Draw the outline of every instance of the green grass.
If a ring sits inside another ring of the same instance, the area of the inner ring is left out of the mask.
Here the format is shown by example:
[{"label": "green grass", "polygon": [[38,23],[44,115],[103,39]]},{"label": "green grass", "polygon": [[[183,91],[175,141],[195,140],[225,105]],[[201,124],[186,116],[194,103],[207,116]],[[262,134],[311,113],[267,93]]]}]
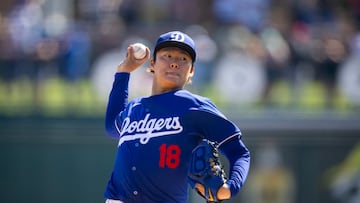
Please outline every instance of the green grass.
[{"label": "green grass", "polygon": [[[341,93],[338,89],[333,100],[333,106],[329,108],[327,105],[327,102],[325,88],[321,83],[310,81],[300,86],[296,92],[291,87],[287,82],[283,81],[278,81],[274,86],[270,94],[270,103],[266,104],[259,98],[256,102],[249,104],[244,104],[237,106],[239,110],[240,109],[249,109],[253,112],[258,112],[268,108],[282,109],[286,111],[292,111],[308,113],[314,113],[326,111],[330,110],[335,111],[339,113],[348,113],[352,111],[354,107]],[[225,101],[221,98],[219,98],[218,93],[213,86],[209,86],[207,90],[203,94],[213,99],[218,106],[225,109],[229,109],[231,111],[236,111],[234,104],[231,103],[231,101]]]},{"label": "green grass", "polygon": [[[7,84],[0,80],[0,114],[7,115],[27,115],[40,113],[51,116],[64,116],[68,115],[81,116],[103,116],[106,103],[99,100],[89,80],[84,80],[77,83],[69,83],[57,78],[51,78],[39,86],[37,97],[34,85],[31,81],[24,79],[19,80],[12,84]],[[324,88],[321,84],[314,82],[309,82],[305,84],[299,89],[298,94],[295,98],[289,85],[285,82],[278,82],[274,87],[271,93],[271,98],[272,104],[278,108],[288,108],[311,112],[326,109],[326,100]],[[229,109],[230,104],[233,110],[236,110],[233,105],[219,98],[218,94],[210,84],[207,90],[198,94],[210,97],[220,108]],[[352,107],[348,101],[338,92],[335,97],[333,109],[342,112],[350,111]],[[258,104],[262,101],[258,101],[253,104],[246,104],[235,107],[240,109],[249,107],[256,111],[267,108]]]},{"label": "green grass", "polygon": [[68,83],[59,79],[56,78],[48,80],[39,86],[37,91],[32,82],[26,79],[20,80],[12,84],[7,84],[3,82],[0,82],[0,90],[2,93],[0,96],[0,113],[7,115],[25,115],[38,113],[55,116],[75,115],[98,116],[104,114],[105,103],[98,100],[98,98],[92,87],[91,82],[86,80],[76,83]]}]

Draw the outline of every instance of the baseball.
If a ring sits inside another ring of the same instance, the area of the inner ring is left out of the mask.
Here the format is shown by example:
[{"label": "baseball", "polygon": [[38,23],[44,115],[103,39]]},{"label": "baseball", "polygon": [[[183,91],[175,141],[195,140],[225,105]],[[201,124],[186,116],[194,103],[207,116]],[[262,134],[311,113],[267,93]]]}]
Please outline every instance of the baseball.
[{"label": "baseball", "polygon": [[137,59],[143,59],[146,55],[146,48],[147,48],[144,44],[140,43],[135,43],[134,45],[133,43],[134,53],[134,57]]}]

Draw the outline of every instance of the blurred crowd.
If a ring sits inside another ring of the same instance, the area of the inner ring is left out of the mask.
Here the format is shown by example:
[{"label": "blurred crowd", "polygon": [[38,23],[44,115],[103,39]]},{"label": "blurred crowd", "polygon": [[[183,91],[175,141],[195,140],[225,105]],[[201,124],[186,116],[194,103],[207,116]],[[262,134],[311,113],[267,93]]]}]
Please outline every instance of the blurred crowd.
[{"label": "blurred crowd", "polygon": [[[9,86],[7,94],[11,94],[11,84],[25,78],[32,80],[34,105],[40,102],[43,96],[41,90],[47,79],[54,77],[60,78],[72,87],[70,91],[75,91],[76,83],[83,80],[91,80],[96,71],[96,63],[105,55],[114,50],[120,50],[136,40],[146,42],[152,49],[152,43],[160,33],[177,28],[189,33],[196,41],[199,57],[196,66],[196,77],[191,87],[194,91],[203,92],[212,86],[225,101],[236,103],[252,103],[259,102],[264,105],[273,105],[275,95],[272,90],[280,82],[285,82],[290,88],[290,103],[295,105],[305,95],[301,93],[303,86],[310,82],[319,84],[324,88],[325,108],[334,108],[335,98],[341,93],[353,105],[359,105],[360,101],[358,76],[360,76],[360,0],[305,0],[301,1],[291,0],[175,0],[68,0],[64,1],[48,0],[4,0],[0,9],[0,82]],[[104,82],[110,79],[104,77]]]}]

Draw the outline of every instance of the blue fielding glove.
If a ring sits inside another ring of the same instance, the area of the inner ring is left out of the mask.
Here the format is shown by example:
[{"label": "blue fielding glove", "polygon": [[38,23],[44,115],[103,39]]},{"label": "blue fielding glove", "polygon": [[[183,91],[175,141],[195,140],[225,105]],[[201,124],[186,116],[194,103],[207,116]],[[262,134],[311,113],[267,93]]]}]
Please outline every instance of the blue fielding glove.
[{"label": "blue fielding glove", "polygon": [[203,185],[205,190],[205,194],[204,195],[197,191],[197,192],[209,202],[220,202],[217,198],[217,192],[222,185],[226,182],[225,171],[224,173],[223,167],[220,161],[218,149],[216,143],[205,139],[203,139],[195,148],[192,152],[188,174],[188,178],[191,185],[194,189],[196,183]]}]

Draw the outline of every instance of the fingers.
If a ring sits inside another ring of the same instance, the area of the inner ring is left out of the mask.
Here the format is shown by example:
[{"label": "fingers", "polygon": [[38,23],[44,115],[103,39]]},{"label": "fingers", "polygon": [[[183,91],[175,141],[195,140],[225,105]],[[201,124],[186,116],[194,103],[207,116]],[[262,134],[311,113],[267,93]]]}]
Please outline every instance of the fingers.
[{"label": "fingers", "polygon": [[139,63],[145,63],[150,57],[150,50],[147,46],[146,49],[146,54],[144,58],[142,59],[136,59],[134,55],[134,47],[132,43],[128,48],[127,51],[127,59],[137,61]]},{"label": "fingers", "polygon": [[133,45],[130,45],[127,49],[125,61],[124,59],[117,68],[117,72],[127,72],[129,73],[135,70],[145,63],[150,59],[150,50],[147,46],[146,50],[146,54],[144,58],[142,59],[136,59],[134,55],[134,49]]},{"label": "fingers", "polygon": [[203,185],[198,183],[195,184],[195,189],[202,195],[204,196],[205,194],[205,189]]},{"label": "fingers", "polygon": [[[217,199],[221,200],[230,199],[231,195],[231,192],[229,187],[225,182],[219,189],[217,192]],[[195,186],[195,188],[198,192],[201,195],[205,197],[205,188],[202,184],[196,183]]]},{"label": "fingers", "polygon": [[225,182],[219,189],[217,192],[217,198],[221,200],[228,199],[231,197],[231,192],[229,186],[229,184],[228,186]]}]

